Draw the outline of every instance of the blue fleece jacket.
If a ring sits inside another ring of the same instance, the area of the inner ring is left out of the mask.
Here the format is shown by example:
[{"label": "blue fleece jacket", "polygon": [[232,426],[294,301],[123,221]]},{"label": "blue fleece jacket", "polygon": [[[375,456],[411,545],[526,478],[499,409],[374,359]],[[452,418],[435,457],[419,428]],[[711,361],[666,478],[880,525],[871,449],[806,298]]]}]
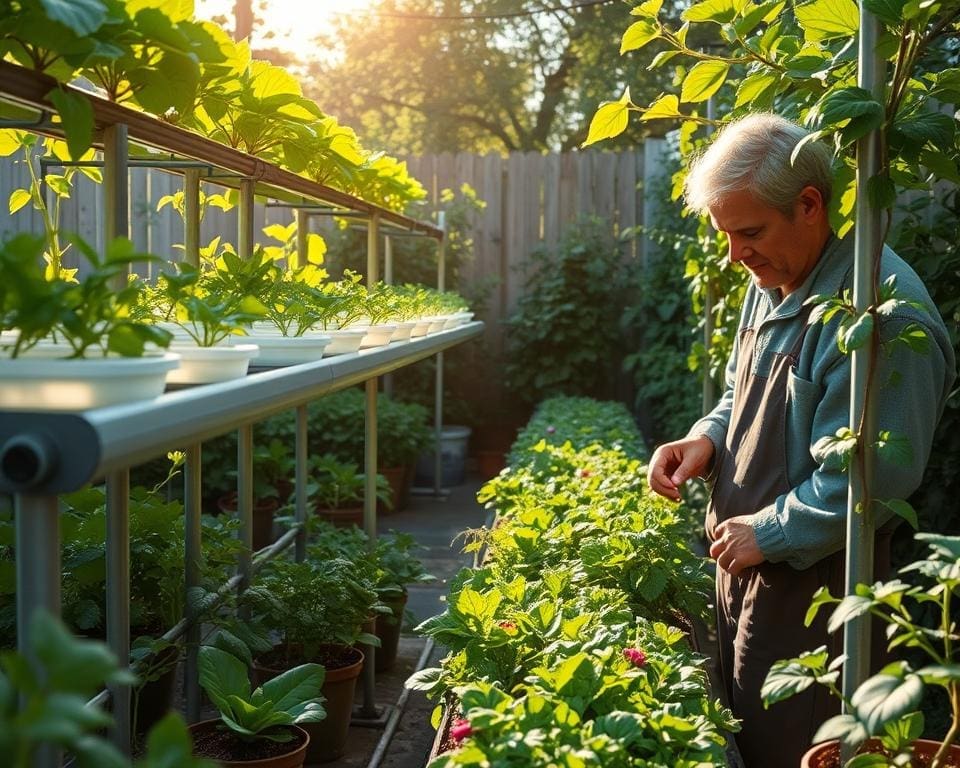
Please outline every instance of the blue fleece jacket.
[{"label": "blue fleece jacket", "polygon": [[[757,542],[768,562],[786,562],[798,570],[806,568],[844,547],[848,480],[847,472],[829,466],[813,447],[819,439],[849,425],[851,357],[840,352],[837,343],[839,313],[824,324],[820,306],[812,314],[796,368],[790,372],[786,402],[784,446],[790,491],[762,509],[744,509],[738,514],[753,514]],[[924,285],[911,267],[887,247],[881,258],[881,280],[895,274],[899,297],[921,303],[927,310],[906,306],[882,317],[881,338],[890,339],[911,322],[923,328],[930,342],[927,353],[912,352],[905,344],[884,345],[877,372],[878,430],[908,438],[912,455],[908,462],[900,464],[878,459],[872,497],[879,500],[908,497],[919,485],[930,453],[933,434],[956,375],[954,354],[946,328]],[[779,291],[749,286],[739,326],[756,328],[755,374],[767,375],[778,352],[787,352],[796,337],[803,304],[808,297],[852,289],[853,267],[853,235],[841,240],[831,239],[803,285],[781,301]],[[723,444],[731,416],[738,349],[736,344],[725,371],[726,391],[714,410],[694,425],[688,435],[706,435],[717,449]],[[893,515],[888,509],[877,504],[875,519],[879,527]]]}]

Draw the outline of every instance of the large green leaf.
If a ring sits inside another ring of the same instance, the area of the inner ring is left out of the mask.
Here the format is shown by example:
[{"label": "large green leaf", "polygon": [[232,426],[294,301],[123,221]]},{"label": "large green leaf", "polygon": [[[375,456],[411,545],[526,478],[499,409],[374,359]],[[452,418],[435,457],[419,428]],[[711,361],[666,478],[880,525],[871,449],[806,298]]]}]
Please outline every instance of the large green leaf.
[{"label": "large green leaf", "polygon": [[48,97],[57,109],[62,122],[70,155],[72,160],[80,160],[92,145],[94,122],[93,108],[87,98],[72,91],[58,87],[53,89],[48,93]]},{"label": "large green leaf", "polygon": [[769,105],[772,101],[776,85],[779,81],[779,76],[772,72],[764,70],[752,74],[743,79],[737,90],[735,102],[735,107],[760,104]]},{"label": "large green leaf", "polygon": [[895,120],[892,131],[902,137],[904,143],[916,145],[918,149],[928,143],[935,148],[944,148],[952,145],[956,129],[956,120],[949,115],[938,112],[926,112],[912,115]]},{"label": "large green leaf", "polygon": [[83,37],[97,31],[107,18],[107,6],[100,0],[40,0],[48,17],[53,20],[61,23],[68,27],[79,36]]},{"label": "large green leaf", "polygon": [[815,108],[818,115],[819,128],[836,127],[842,131],[845,141],[852,142],[881,125],[884,115],[884,107],[867,91],[858,87],[846,87],[828,93]]},{"label": "large green leaf", "polygon": [[692,103],[704,101],[710,98],[724,83],[729,70],[729,64],[725,61],[702,61],[695,65],[688,73],[684,79],[681,90],[680,100],[683,102]]},{"label": "large green leaf", "polygon": [[906,4],[906,0],[863,0],[864,7],[873,14],[881,21],[890,26],[895,26],[902,23],[904,7]]},{"label": "large green leaf", "polygon": [[660,97],[641,113],[640,119],[644,121],[656,119],[683,117],[679,109],[679,100],[677,96],[673,94],[668,94]]},{"label": "large green leaf", "polygon": [[279,711],[289,712],[307,702],[321,698],[320,693],[325,677],[325,671],[323,665],[312,663],[307,663],[286,671],[280,675],[263,684],[260,690],[265,699],[272,701],[275,709]]},{"label": "large green leaf", "polygon": [[602,140],[615,137],[623,132],[626,128],[628,123],[629,103],[629,89],[626,95],[627,101],[608,102],[601,105],[598,109],[591,121],[587,137],[582,146],[587,146]]},{"label": "large green leaf", "polygon": [[621,54],[630,51],[638,50],[659,37],[659,28],[655,21],[641,20],[630,25],[622,37],[620,49]]},{"label": "large green leaf", "polygon": [[748,0],[705,0],[695,4],[683,12],[681,16],[681,20],[692,22],[712,21],[719,24],[728,23],[734,20],[738,14],[747,4]]},{"label": "large green leaf", "polygon": [[201,686],[222,714],[231,710],[228,697],[232,695],[246,700],[250,695],[250,685],[246,667],[239,659],[220,649],[212,646],[200,646],[198,663]]},{"label": "large green leaf", "polygon": [[858,687],[851,698],[851,704],[858,720],[864,724],[871,735],[879,734],[886,723],[890,722],[916,709],[922,697],[924,685],[922,679],[916,674],[907,671],[901,666],[899,674],[880,673],[870,678]]},{"label": "large green leaf", "polygon": [[854,0],[814,0],[812,2],[797,6],[794,11],[797,21],[803,29],[807,40],[811,42],[816,42],[855,35],[859,29],[859,9]]}]

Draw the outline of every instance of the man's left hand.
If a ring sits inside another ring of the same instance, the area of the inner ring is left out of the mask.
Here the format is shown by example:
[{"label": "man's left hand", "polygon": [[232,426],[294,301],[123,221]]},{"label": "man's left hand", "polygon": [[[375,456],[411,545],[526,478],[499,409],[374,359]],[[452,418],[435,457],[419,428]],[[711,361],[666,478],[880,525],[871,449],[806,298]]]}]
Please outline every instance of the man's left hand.
[{"label": "man's left hand", "polygon": [[714,534],[715,539],[710,548],[710,556],[716,560],[718,566],[732,575],[737,576],[746,568],[762,563],[765,559],[757,544],[751,515],[741,515],[726,520],[717,525]]}]

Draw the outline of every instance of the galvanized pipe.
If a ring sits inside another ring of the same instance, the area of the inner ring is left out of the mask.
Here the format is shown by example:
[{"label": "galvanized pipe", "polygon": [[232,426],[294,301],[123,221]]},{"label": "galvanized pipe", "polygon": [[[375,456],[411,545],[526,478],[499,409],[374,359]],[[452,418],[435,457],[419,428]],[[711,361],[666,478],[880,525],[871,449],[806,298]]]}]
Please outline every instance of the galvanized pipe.
[{"label": "galvanized pipe", "polygon": [[241,546],[238,558],[238,573],[241,577],[240,591],[249,587],[252,573],[253,492],[253,424],[246,424],[238,429],[238,465],[237,469],[238,515],[240,523],[239,535]]},{"label": "galvanized pipe", "polygon": [[295,549],[295,558],[297,562],[304,562],[306,555],[306,533],[305,526],[307,518],[308,449],[308,412],[306,404],[296,408],[295,471],[295,483],[296,505],[295,518],[297,523],[300,527],[296,536]]},{"label": "galvanized pipe", "polygon": [[183,173],[184,185],[184,216],[185,250],[184,258],[186,262],[196,267],[200,266],[200,229],[201,219],[200,196],[200,171],[195,168],[189,168]]},{"label": "galvanized pipe", "polygon": [[[873,486],[874,452],[872,445],[877,429],[874,403],[865,411],[867,387],[872,354],[869,346],[852,353],[850,428],[861,435],[859,455],[855,457],[849,476],[845,592],[852,595],[856,583],[873,583],[874,516],[871,503],[864,503],[864,482],[868,489]],[[874,303],[875,291],[874,267],[882,248],[880,212],[871,206],[867,184],[881,169],[881,133],[873,130],[857,142],[856,211],[853,301],[859,313]],[[849,620],[844,627],[844,653],[846,657],[842,675],[843,692],[848,699],[870,672],[870,616],[866,615]],[[859,61],[858,84],[882,103],[885,80],[884,59],[875,51],[880,39],[880,26],[874,16],[861,4],[860,13]],[[858,467],[862,467],[863,477],[859,476]]]},{"label": "galvanized pipe", "polygon": [[255,182],[251,179],[245,178],[240,180],[239,191],[240,202],[238,208],[238,254],[240,258],[246,260],[252,257],[254,249],[254,221],[255,199]]},{"label": "galvanized pipe", "polygon": [[[16,533],[17,619],[18,650],[29,657],[31,641],[29,631],[31,618],[37,610],[45,610],[56,618],[61,615],[59,517],[57,497],[16,494],[15,499]],[[57,768],[60,764],[60,753],[52,745],[38,748],[32,756],[31,768]]]},{"label": "galvanized pipe", "polygon": [[[130,557],[129,540],[130,536],[129,513],[130,481],[128,468],[112,473],[107,479],[106,514],[107,518],[106,547],[107,570],[106,577],[106,625],[108,645],[124,667],[128,665],[130,654]],[[132,722],[131,689],[128,684],[110,685],[114,723],[112,739],[117,748],[125,755],[131,755],[131,728]]]},{"label": "galvanized pipe", "polygon": [[186,653],[184,681],[187,720],[191,723],[199,721],[201,709],[199,682],[198,654],[201,636],[200,625],[189,598],[190,590],[200,585],[200,578],[202,558],[202,487],[201,466],[202,448],[200,442],[187,447],[184,469],[185,497],[185,593],[186,617],[189,622],[186,634]]}]

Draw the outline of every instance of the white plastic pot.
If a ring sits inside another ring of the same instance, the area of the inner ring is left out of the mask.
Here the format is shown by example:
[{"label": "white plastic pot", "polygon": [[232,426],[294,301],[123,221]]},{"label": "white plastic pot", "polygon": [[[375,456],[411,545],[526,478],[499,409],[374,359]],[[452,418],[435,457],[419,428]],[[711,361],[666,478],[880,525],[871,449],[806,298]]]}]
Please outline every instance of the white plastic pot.
[{"label": "white plastic pot", "polygon": [[430,322],[426,333],[431,334],[436,333],[444,329],[446,318],[441,316],[432,316],[434,317],[425,318]]},{"label": "white plastic pot", "polygon": [[390,343],[397,328],[397,324],[380,324],[369,326],[368,331],[361,341],[360,348],[364,349],[385,346]]},{"label": "white plastic pot", "polygon": [[329,356],[352,353],[358,351],[362,341],[367,334],[369,328],[363,327],[355,328],[351,327],[346,329],[326,330],[324,334],[332,337],[332,341],[325,351],[325,355]]},{"label": "white plastic pot", "polygon": [[417,338],[425,336],[428,332],[431,322],[431,318],[420,318],[416,323],[411,333],[411,338]]},{"label": "white plastic pot", "polygon": [[260,350],[256,360],[256,366],[286,366],[312,362],[322,359],[325,349],[333,342],[330,335],[313,334],[300,336],[283,336],[279,334],[257,332],[245,337],[231,337],[231,344],[237,346],[247,343],[254,342]]},{"label": "white plastic pot", "polygon": [[441,330],[449,330],[457,327],[463,323],[462,319],[456,314],[451,315],[444,316],[444,322]]},{"label": "white plastic pot", "polygon": [[169,353],[161,355],[124,358],[120,357],[69,359],[53,358],[51,350],[47,349],[15,359],[0,359],[0,410],[31,410],[76,411],[150,399],[162,395],[169,374],[177,368],[180,358],[177,354]]},{"label": "white plastic pot", "polygon": [[417,321],[400,321],[396,323],[396,328],[390,342],[400,342],[409,341],[411,337],[411,334],[417,324]]},{"label": "white plastic pot", "polygon": [[246,343],[205,347],[183,344],[175,340],[170,349],[181,356],[180,368],[172,372],[168,378],[168,384],[200,384],[220,382],[242,377],[247,374],[250,361],[258,355],[260,349],[256,344]]}]

